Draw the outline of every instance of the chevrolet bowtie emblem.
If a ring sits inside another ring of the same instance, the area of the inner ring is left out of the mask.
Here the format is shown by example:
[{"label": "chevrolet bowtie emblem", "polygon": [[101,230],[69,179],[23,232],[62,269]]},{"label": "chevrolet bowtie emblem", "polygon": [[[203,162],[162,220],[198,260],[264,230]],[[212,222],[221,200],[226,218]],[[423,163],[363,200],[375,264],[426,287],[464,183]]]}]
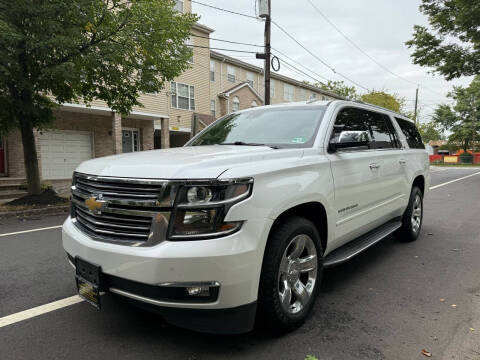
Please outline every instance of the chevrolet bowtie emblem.
[{"label": "chevrolet bowtie emblem", "polygon": [[100,213],[104,208],[106,204],[106,202],[102,200],[103,197],[104,196],[100,195],[96,197],[91,197],[85,200],[85,204],[89,210],[96,213]]}]

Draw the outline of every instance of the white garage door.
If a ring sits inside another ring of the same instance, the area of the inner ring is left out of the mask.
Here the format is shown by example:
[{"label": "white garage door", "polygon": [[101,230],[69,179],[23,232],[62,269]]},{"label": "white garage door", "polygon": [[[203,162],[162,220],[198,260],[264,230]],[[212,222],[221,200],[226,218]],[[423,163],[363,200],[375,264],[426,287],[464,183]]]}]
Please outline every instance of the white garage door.
[{"label": "white garage door", "polygon": [[71,178],[74,170],[82,162],[92,158],[92,135],[90,132],[78,131],[63,131],[46,131],[39,136],[40,151],[41,157],[42,179],[64,179]]}]

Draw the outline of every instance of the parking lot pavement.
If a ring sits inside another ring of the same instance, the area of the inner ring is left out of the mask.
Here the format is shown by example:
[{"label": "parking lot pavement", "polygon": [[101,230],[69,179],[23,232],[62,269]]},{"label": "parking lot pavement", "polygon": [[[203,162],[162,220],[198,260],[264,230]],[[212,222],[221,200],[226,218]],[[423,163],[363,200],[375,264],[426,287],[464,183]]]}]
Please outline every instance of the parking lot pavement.
[{"label": "parking lot pavement", "polygon": [[[190,332],[163,323],[160,318],[105,295],[103,311],[98,311],[82,302],[0,328],[0,359],[112,359],[216,359],[235,358],[258,359],[304,359],[308,353],[320,359],[424,359],[420,349],[428,349],[436,359],[480,359],[480,225],[478,221],[480,210],[480,174],[433,189],[425,202],[424,228],[418,241],[408,244],[399,243],[390,237],[346,264],[325,272],[322,290],[311,317],[302,328],[281,338],[258,332],[239,336],[216,336]],[[0,323],[4,316],[74,295],[74,273],[67,262],[61,244],[61,229],[52,229],[0,237]],[[0,234],[61,224],[61,217],[22,222],[11,220],[0,225]],[[474,169],[448,169],[432,172],[432,187],[478,172]]]}]

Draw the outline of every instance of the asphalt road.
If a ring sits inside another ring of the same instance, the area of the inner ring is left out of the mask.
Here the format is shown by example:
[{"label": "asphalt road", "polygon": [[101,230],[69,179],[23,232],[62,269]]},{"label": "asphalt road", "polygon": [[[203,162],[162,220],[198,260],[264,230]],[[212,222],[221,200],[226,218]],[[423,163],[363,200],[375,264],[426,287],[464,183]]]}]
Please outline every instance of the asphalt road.
[{"label": "asphalt road", "polygon": [[[436,188],[425,200],[425,215],[422,233],[418,241],[408,244],[398,243],[391,236],[348,263],[326,271],[321,293],[311,317],[301,329],[282,337],[273,337],[259,331],[239,336],[215,336],[187,331],[166,324],[158,317],[105,296],[102,311],[97,311],[84,302],[66,307],[0,328],[0,359],[175,359],[303,359],[309,354],[321,359],[425,359],[420,350],[425,349],[432,353],[432,359],[480,359],[480,174]],[[0,221],[0,324],[2,317],[75,295],[74,273],[67,261],[61,245],[61,232],[60,228],[6,236],[1,234],[58,225],[64,220],[61,216],[21,221],[15,219]],[[480,169],[453,169],[435,168],[432,173],[432,187],[480,171]]]}]

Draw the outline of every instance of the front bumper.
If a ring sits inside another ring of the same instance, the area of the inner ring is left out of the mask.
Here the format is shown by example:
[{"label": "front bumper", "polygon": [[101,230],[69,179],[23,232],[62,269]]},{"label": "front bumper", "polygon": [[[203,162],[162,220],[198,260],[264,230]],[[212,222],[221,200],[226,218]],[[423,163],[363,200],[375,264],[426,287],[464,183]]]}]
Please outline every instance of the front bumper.
[{"label": "front bumper", "polygon": [[155,306],[159,309],[173,308],[207,310],[233,309],[248,305],[254,304],[257,298],[259,280],[265,244],[272,221],[268,219],[246,221],[239,232],[222,238],[208,240],[188,241],[165,241],[153,247],[137,247],[112,244],[93,240],[74,225],[70,217],[63,225],[62,234],[64,250],[72,257],[78,256],[85,260],[101,266],[102,272],[108,276],[144,285],[150,288],[167,283],[177,283],[216,282],[220,285],[218,296],[214,302],[200,302],[175,301],[153,298],[139,288],[105,290],[127,297],[134,301]]}]

